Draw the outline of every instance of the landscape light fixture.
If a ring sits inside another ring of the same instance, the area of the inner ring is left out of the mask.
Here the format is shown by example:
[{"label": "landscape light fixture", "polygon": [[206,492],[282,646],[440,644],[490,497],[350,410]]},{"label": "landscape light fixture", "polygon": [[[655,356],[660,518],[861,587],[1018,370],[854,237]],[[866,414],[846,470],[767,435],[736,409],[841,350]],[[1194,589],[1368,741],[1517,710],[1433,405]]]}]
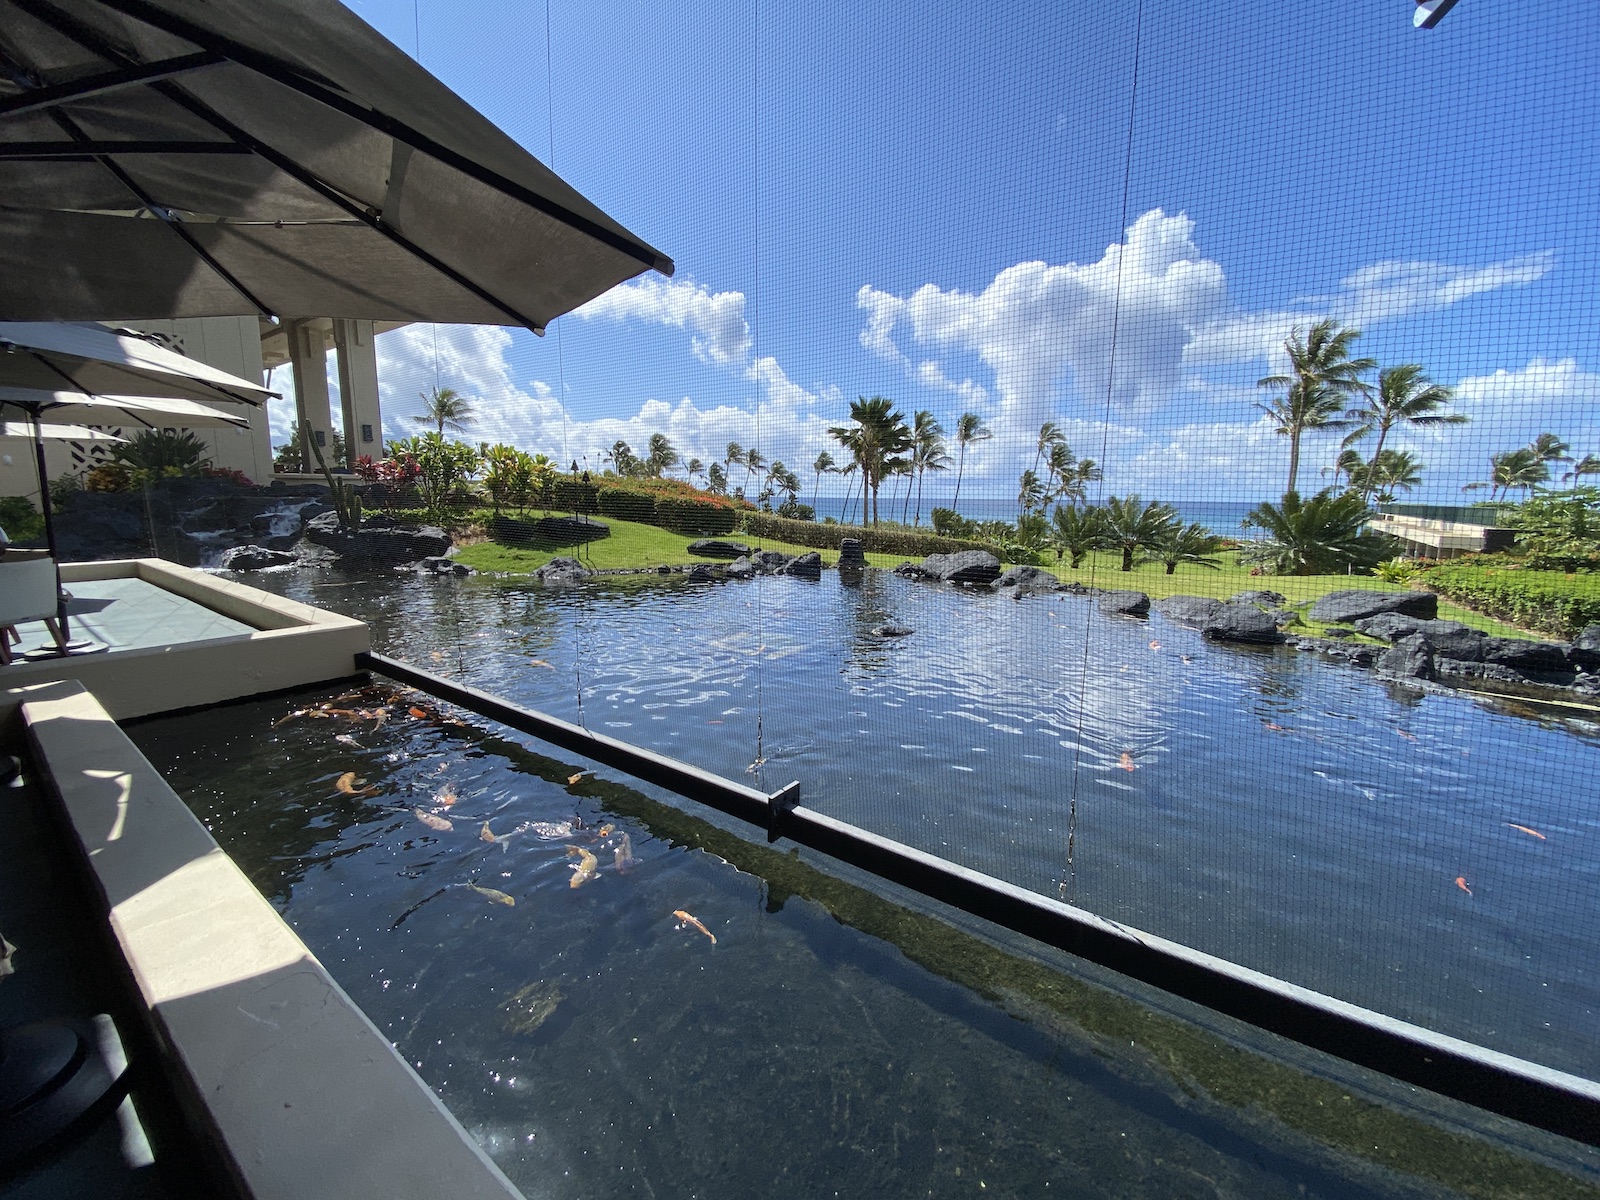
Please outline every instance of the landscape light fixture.
[{"label": "landscape light fixture", "polygon": [[1431,29],[1437,25],[1455,4],[1458,0],[1417,0],[1414,16],[1414,27],[1422,29]]}]

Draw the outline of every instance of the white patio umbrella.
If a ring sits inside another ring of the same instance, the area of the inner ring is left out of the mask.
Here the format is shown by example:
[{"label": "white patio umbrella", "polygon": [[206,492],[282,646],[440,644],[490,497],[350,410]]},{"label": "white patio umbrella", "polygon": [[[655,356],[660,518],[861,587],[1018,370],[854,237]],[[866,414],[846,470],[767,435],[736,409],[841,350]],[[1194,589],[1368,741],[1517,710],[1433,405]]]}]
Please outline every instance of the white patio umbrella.
[{"label": "white patio umbrella", "polygon": [[140,396],[190,400],[260,403],[278,394],[257,383],[237,377],[159,345],[143,336],[90,323],[0,321],[0,388],[25,389],[35,393],[69,391],[104,396]]},{"label": "white patio umbrella", "polygon": [[[41,423],[38,427],[39,435],[48,440],[103,443],[126,443],[127,439],[107,431],[83,425],[48,423]],[[31,439],[36,435],[32,423],[24,422],[2,421],[0,425],[0,437],[23,438]]]}]

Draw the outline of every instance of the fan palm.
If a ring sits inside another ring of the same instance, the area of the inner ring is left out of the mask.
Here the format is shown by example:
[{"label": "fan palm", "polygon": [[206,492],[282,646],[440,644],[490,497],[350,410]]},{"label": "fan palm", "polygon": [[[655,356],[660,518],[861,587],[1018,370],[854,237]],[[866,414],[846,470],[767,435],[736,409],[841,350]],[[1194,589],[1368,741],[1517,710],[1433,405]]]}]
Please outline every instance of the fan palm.
[{"label": "fan palm", "polygon": [[1290,373],[1258,379],[1258,386],[1283,392],[1270,403],[1258,405],[1273,421],[1279,434],[1290,438],[1290,459],[1286,495],[1296,491],[1301,438],[1308,430],[1347,428],[1351,421],[1343,415],[1346,397],[1365,390],[1361,375],[1377,366],[1372,358],[1350,358],[1350,347],[1361,331],[1351,328],[1342,328],[1331,318],[1314,323],[1303,336],[1297,327],[1284,344],[1290,361]]},{"label": "fan palm", "polygon": [[[1345,418],[1361,423],[1345,441],[1347,446],[1375,429],[1379,435],[1371,460],[1375,462],[1384,454],[1386,438],[1395,425],[1425,427],[1446,424],[1463,424],[1470,420],[1465,414],[1440,412],[1454,397],[1450,389],[1432,382],[1419,364],[1405,364],[1380,370],[1376,389],[1362,392],[1363,404],[1345,411]],[[1372,493],[1370,485],[1363,494],[1364,500]]]},{"label": "fan palm", "polygon": [[465,432],[467,427],[475,422],[475,410],[468,401],[453,389],[436,387],[429,392],[420,394],[424,407],[422,412],[414,418],[422,423],[434,425],[441,438],[447,426],[454,432]]},{"label": "fan palm", "polygon": [[958,472],[955,492],[951,506],[953,511],[957,508],[961,484],[964,472],[964,461],[968,446],[974,444],[989,440],[993,437],[992,431],[988,429],[980,415],[972,412],[962,413],[956,424],[954,437],[958,448]]}]

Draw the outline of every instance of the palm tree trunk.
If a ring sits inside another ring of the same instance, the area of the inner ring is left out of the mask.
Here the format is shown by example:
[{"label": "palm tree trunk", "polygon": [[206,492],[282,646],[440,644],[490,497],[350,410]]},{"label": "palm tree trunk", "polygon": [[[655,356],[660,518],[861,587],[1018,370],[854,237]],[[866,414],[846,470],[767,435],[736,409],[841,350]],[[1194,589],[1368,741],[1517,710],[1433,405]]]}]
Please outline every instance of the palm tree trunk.
[{"label": "palm tree trunk", "polygon": [[920,527],[920,517],[922,498],[922,488],[924,471],[918,472],[917,479],[917,503],[915,521],[915,526]]},{"label": "palm tree trunk", "polygon": [[952,511],[958,511],[957,507],[962,479],[964,472],[964,458],[966,445],[963,441],[960,446],[958,461],[958,471],[956,487],[952,502]]},{"label": "palm tree trunk", "polygon": [[1294,430],[1290,436],[1290,459],[1288,481],[1286,495],[1295,493],[1299,462],[1301,430]]},{"label": "palm tree trunk", "polygon": [[[1380,425],[1379,438],[1370,462],[1375,465],[1378,461],[1383,449],[1389,427],[1385,425]],[[1369,502],[1371,494],[1375,489],[1377,485],[1373,472],[1369,472],[1369,478],[1367,486],[1363,491],[1362,498],[1364,503]]]}]

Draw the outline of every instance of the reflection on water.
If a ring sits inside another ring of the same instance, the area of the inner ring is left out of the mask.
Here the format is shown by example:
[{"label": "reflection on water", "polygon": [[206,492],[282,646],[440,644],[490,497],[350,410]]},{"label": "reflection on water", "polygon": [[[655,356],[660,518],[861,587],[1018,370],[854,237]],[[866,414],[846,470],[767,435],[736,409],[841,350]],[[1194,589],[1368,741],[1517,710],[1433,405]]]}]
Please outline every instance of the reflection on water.
[{"label": "reflection on water", "polygon": [[847,1195],[1298,1196],[1593,1195],[1590,1156],[1563,1151],[1569,1175],[1415,1116],[1409,1103],[1374,1103],[1341,1071],[1330,1081],[1246,1052],[1208,1032],[991,944],[820,871],[779,847],[751,844],[665,804],[458,719],[426,698],[375,686],[336,696],[269,700],[139,724],[130,732],[370,1017],[529,1196]]},{"label": "reflection on water", "polygon": [[[1456,697],[1388,690],[1368,673],[1287,650],[1218,646],[1169,621],[1104,618],[1086,598],[964,594],[868,570],[858,586],[775,578],[722,586],[646,577],[555,590],[514,581],[279,575],[270,586],[371,621],[376,646],[509,698],[771,790],[798,778],[807,805],[1115,919],[1423,1025],[1591,1077],[1600,1074],[1600,950],[1589,930],[1600,903],[1600,829],[1591,797],[1600,769],[1595,725]],[[909,638],[875,636],[885,622],[915,629]]]}]

